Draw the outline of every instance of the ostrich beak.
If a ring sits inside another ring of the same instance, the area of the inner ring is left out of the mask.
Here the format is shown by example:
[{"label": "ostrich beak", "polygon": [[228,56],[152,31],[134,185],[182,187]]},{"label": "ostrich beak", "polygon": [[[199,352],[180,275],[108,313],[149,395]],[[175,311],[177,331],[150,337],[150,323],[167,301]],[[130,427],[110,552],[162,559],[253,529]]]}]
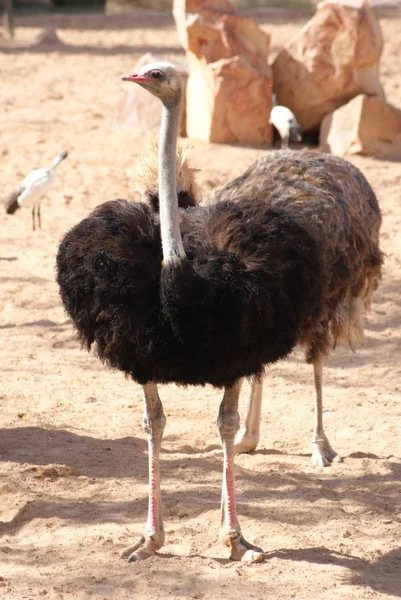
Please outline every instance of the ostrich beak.
[{"label": "ostrich beak", "polygon": [[124,81],[129,81],[140,84],[144,84],[155,83],[153,82],[155,81],[148,77],[134,73],[130,73],[132,74],[122,75],[121,78]]}]

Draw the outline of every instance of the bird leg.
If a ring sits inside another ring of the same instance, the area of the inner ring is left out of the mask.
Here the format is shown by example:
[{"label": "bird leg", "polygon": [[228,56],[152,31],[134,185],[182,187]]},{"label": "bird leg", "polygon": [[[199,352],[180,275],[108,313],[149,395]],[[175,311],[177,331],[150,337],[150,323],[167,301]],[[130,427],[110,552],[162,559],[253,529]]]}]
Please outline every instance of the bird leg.
[{"label": "bird leg", "polygon": [[238,401],[242,380],[238,380],[233,386],[225,388],[224,396],[220,406],[218,419],[217,423],[222,443],[224,460],[221,508],[221,517],[219,538],[223,545],[231,548],[231,559],[248,563],[253,562],[260,562],[263,558],[263,551],[247,542],[242,535],[237,517],[234,480],[234,439],[239,427]]},{"label": "bird leg", "polygon": [[37,211],[37,216],[39,229],[42,229],[41,218],[41,206],[42,205],[38,204]]},{"label": "bird leg", "polygon": [[32,226],[34,232],[36,229],[36,221],[35,208],[35,204],[32,209]]},{"label": "bird leg", "polygon": [[137,560],[142,560],[154,555],[163,545],[165,540],[163,525],[162,505],[160,491],[159,468],[159,456],[162,438],[166,420],[163,410],[162,404],[158,394],[157,385],[153,383],[148,383],[143,386],[145,398],[145,409],[143,417],[143,428],[147,432],[148,436],[149,470],[149,486],[148,515],[143,534],[137,543],[125,549],[122,554],[122,557],[128,557],[128,562],[133,562]]},{"label": "bird leg", "polygon": [[263,386],[263,380],[262,380],[254,376],[251,379],[251,387],[247,413],[244,426],[240,429],[236,435],[234,449],[236,453],[243,453],[255,450],[259,441],[260,427],[261,409]]},{"label": "bird leg", "polygon": [[324,467],[329,465],[332,461],[341,462],[341,458],[332,448],[329,441],[324,432],[323,421],[322,390],[322,373],[323,369],[321,360],[313,362],[316,400],[315,425],[312,440],[312,464],[318,466]]}]

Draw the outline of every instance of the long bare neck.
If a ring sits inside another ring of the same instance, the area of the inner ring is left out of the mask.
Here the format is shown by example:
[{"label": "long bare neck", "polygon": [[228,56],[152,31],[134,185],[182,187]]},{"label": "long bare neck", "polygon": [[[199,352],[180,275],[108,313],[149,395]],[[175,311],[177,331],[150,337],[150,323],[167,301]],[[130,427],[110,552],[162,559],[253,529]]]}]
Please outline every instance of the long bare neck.
[{"label": "long bare neck", "polygon": [[167,105],[163,104],[159,149],[159,203],[162,247],[163,251],[163,265],[172,264],[177,264],[186,257],[183,245],[180,229],[177,192],[177,180],[176,157],[177,141],[180,118],[180,99],[176,102]]}]

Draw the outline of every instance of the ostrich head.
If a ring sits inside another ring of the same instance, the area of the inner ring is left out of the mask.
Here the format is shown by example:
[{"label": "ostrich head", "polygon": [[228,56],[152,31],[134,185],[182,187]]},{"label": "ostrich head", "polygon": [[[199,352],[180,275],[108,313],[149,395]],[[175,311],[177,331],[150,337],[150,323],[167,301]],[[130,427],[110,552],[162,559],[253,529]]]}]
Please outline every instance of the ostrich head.
[{"label": "ostrich head", "polygon": [[178,74],[174,66],[168,62],[160,61],[143,66],[135,72],[122,76],[122,81],[130,81],[136,83],[160,99],[164,105],[179,102],[181,97],[181,82]]}]

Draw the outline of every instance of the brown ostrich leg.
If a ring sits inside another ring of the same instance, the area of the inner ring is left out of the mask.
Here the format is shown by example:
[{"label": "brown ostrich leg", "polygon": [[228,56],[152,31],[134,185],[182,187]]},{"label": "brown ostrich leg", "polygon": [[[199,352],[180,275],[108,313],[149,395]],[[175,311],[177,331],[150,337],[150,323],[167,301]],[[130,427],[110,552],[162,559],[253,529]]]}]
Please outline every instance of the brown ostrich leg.
[{"label": "brown ostrich leg", "polygon": [[143,536],[133,545],[125,549],[122,554],[122,557],[129,557],[129,562],[145,559],[153,555],[164,545],[165,537],[163,526],[162,501],[161,502],[159,467],[159,457],[161,445],[166,419],[161,401],[158,394],[157,385],[153,383],[148,383],[143,386],[145,398],[145,409],[143,417],[143,427],[148,436],[149,483],[148,514]]},{"label": "brown ostrich leg", "polygon": [[221,511],[220,532],[219,536],[222,544],[231,548],[230,559],[245,562],[260,562],[263,558],[263,551],[247,542],[242,535],[237,516],[236,507],[234,472],[234,439],[239,427],[238,402],[242,380],[238,380],[233,386],[225,388],[224,396],[220,406],[219,414],[217,423],[222,443],[224,460]]},{"label": "brown ostrich leg", "polygon": [[[315,410],[315,418],[312,442],[312,464],[316,466],[324,467],[329,465],[333,462],[341,462],[342,460],[332,447],[324,431],[323,420],[323,387],[322,383],[323,367],[321,360],[313,362],[315,394],[316,401]],[[263,382],[252,377],[250,394],[246,418],[243,426],[236,437],[234,449],[236,453],[255,451],[259,441],[259,437]]]},{"label": "brown ostrich leg", "polygon": [[312,440],[312,464],[323,467],[327,466],[332,462],[341,462],[342,460],[340,456],[334,451],[324,431],[323,422],[322,383],[322,379],[323,369],[321,360],[313,363],[316,399],[315,422]]}]

